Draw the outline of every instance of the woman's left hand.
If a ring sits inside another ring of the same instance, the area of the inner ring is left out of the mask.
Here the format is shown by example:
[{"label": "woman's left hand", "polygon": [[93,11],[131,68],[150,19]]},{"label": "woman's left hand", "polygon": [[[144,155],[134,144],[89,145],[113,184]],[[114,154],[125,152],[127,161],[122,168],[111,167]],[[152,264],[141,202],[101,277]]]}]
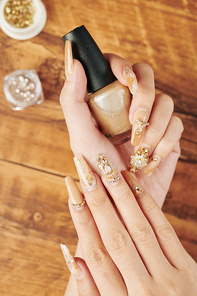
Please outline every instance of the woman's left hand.
[{"label": "woman's left hand", "polygon": [[[78,276],[77,283],[79,296],[92,295],[97,296],[137,296],[159,296],[195,296],[197,292],[197,266],[195,262],[183,248],[172,227],[153,198],[145,192],[128,171],[119,172],[107,157],[102,154],[97,157],[97,162],[102,174],[101,179],[91,171],[85,159],[81,156],[75,157],[75,162],[78,172],[85,200],[71,177],[65,178],[70,198],[69,202],[71,214],[78,234],[81,248],[85,262],[75,259],[81,269],[81,273],[78,269]],[[118,211],[118,215],[112,203],[114,202]],[[70,259],[71,269],[73,263]],[[110,201],[109,194],[112,200]]]}]

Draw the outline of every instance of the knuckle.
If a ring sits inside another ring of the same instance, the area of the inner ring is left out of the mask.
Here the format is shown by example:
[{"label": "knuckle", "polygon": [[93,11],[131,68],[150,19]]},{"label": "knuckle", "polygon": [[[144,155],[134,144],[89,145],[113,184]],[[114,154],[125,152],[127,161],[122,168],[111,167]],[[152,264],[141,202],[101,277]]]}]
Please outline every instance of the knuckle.
[{"label": "knuckle", "polygon": [[169,225],[164,225],[157,231],[159,238],[165,241],[167,241],[172,240],[174,237],[174,233],[173,228]]},{"label": "knuckle", "polygon": [[147,203],[144,208],[145,212],[151,214],[152,214],[157,211],[158,205],[157,206],[156,202],[152,201],[152,202]]},{"label": "knuckle", "polygon": [[137,225],[134,230],[133,230],[131,234],[134,241],[137,242],[146,242],[150,240],[152,236],[152,231],[151,233],[150,227],[143,225]]},{"label": "knuckle", "polygon": [[95,268],[97,268],[103,265],[106,260],[107,256],[107,254],[106,250],[102,247],[93,247],[91,248],[87,248],[86,255],[85,253],[85,258],[87,265],[91,266]]},{"label": "knuckle", "polygon": [[121,192],[117,199],[118,199],[118,201],[126,202],[131,200],[131,191],[127,190],[128,191]]},{"label": "knuckle", "polygon": [[110,250],[117,250],[123,252],[125,249],[127,244],[127,240],[126,235],[119,231],[114,230],[111,232],[106,237],[106,247]]},{"label": "knuckle", "polygon": [[99,195],[101,196],[92,196],[91,200],[89,202],[89,207],[92,208],[97,209],[98,211],[98,209],[103,207],[105,205],[106,201],[107,201],[105,196],[103,195]]},{"label": "knuckle", "polygon": [[148,132],[150,136],[151,134],[154,138],[155,137],[161,138],[162,134],[161,128],[157,125],[155,123],[154,125],[150,125],[148,128]]}]

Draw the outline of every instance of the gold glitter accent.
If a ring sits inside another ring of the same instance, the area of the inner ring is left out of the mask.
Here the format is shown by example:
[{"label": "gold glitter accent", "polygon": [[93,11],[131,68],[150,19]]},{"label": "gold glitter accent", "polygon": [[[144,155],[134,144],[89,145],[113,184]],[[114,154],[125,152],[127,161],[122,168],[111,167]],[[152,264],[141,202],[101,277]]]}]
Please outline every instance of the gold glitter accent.
[{"label": "gold glitter accent", "polygon": [[150,159],[150,161],[157,161],[158,159],[158,157],[154,156],[153,155]]},{"label": "gold glitter accent", "polygon": [[136,119],[135,123],[134,123],[136,127],[136,134],[139,135],[142,133],[144,127],[148,126],[150,124],[148,123],[144,123],[141,121],[137,119]]},{"label": "gold glitter accent", "polygon": [[143,167],[147,166],[148,162],[148,160],[149,152],[147,148],[144,148],[140,147],[137,151],[134,156],[131,156],[130,167],[130,172],[135,172],[139,169],[143,168]]},{"label": "gold glitter accent", "polygon": [[72,204],[73,208],[78,209],[84,206],[86,202],[85,199],[79,204]]},{"label": "gold glitter accent", "polygon": [[6,4],[4,10],[4,16],[7,22],[12,26],[16,28],[24,28],[28,27],[33,24],[33,16],[35,13],[36,11],[34,6],[33,8],[33,4],[34,4],[32,0],[17,0],[19,1],[12,0],[8,0]]},{"label": "gold glitter accent", "polygon": [[102,175],[104,175],[107,182],[110,183],[114,183],[120,180],[120,176],[115,166],[114,167],[110,159],[107,158],[104,154],[100,154],[97,158],[97,163]]},{"label": "gold glitter accent", "polygon": [[133,189],[138,197],[140,195],[143,193],[143,189],[136,185],[133,185]]}]

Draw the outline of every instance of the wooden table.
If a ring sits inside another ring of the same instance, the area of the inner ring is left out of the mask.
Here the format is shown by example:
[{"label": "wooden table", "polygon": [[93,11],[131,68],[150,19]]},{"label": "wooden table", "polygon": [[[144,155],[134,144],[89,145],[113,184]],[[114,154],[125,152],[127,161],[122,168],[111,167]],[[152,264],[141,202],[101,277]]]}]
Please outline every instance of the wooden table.
[{"label": "wooden table", "polygon": [[[51,1],[44,0],[48,15],[47,23],[43,31],[36,37],[25,41],[12,40],[0,30],[0,74],[1,78],[0,99],[0,295],[18,296],[49,295],[63,295],[69,277],[69,273],[60,250],[59,243],[66,243],[74,255],[77,238],[67,206],[67,193],[64,182],[64,176],[71,175],[78,178],[73,164],[67,129],[59,102],[59,95],[64,82],[64,57],[63,44],[60,37],[74,28],[84,24],[96,40],[103,52],[113,52],[127,59],[132,63],[142,61],[151,65],[154,70],[157,92],[164,92],[173,97],[175,104],[175,111],[183,120],[185,128],[181,142],[182,152],[170,190],[163,208],[184,246],[194,259],[197,260],[197,201],[196,197],[197,161],[197,97],[196,93],[197,69],[197,2],[193,0],[160,0],[150,1],[140,0],[98,1],[61,0]],[[36,69],[41,80],[44,92],[45,100],[41,105],[28,108],[22,111],[12,111],[5,100],[2,78],[15,69]]]}]

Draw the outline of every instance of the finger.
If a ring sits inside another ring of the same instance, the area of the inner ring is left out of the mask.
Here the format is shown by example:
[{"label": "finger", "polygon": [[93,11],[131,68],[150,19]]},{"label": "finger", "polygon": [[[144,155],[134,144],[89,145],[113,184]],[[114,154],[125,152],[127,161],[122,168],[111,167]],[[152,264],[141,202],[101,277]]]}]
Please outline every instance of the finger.
[{"label": "finger", "polygon": [[[82,189],[83,189],[88,206],[93,216],[103,242],[110,256],[118,268],[121,274],[125,280],[127,284],[131,285],[140,280],[146,281],[149,277],[149,274],[142,261],[128,233],[119,218],[104,188],[99,180],[97,181],[97,185],[94,190],[90,190],[90,182],[84,184],[84,175],[87,180],[92,179],[88,176],[91,175],[89,169],[86,169],[86,165],[82,156],[76,156],[75,161],[76,165],[81,182]],[[114,182],[118,176],[114,173]],[[106,162],[106,169],[110,168]],[[88,227],[89,230],[89,224]]]},{"label": "finger", "polygon": [[76,263],[80,268],[82,272],[80,277],[77,281],[78,295],[81,296],[90,296],[88,295],[100,296],[100,294],[92,276],[84,260],[80,258],[75,258]]},{"label": "finger", "polygon": [[130,169],[131,172],[135,172],[140,169],[147,165],[148,158],[162,138],[168,126],[170,119],[172,115],[174,105],[172,99],[168,96],[163,94],[156,96],[149,122],[149,126],[147,127],[146,131],[143,136],[142,142],[139,147],[136,147],[137,150],[134,156],[131,156]]},{"label": "finger", "polygon": [[87,131],[96,137],[98,132],[92,120],[92,116],[91,115],[88,107],[85,101],[87,81],[85,73],[83,68],[79,61],[75,60],[73,62],[72,56],[72,52],[71,47],[69,42],[66,42],[65,51],[65,67],[67,76],[67,80],[66,80],[60,96],[60,101],[69,131],[69,134],[71,139],[71,143],[75,142],[76,136],[78,141],[80,144],[80,135],[86,136],[85,134]]},{"label": "finger", "polygon": [[[88,208],[84,203],[84,199],[77,186],[71,177],[66,177],[66,183],[70,199],[69,206],[73,221],[78,234],[80,245],[83,255],[85,261],[100,293],[105,296],[110,295],[110,290],[113,295],[127,295],[125,285],[121,276],[117,268],[108,253],[102,241],[97,228],[95,224],[94,220]],[[94,193],[95,187],[99,186],[99,178],[96,182],[94,175],[89,173],[88,180],[93,180],[88,186],[89,190]],[[113,274],[112,278],[104,276],[107,274]],[[87,171],[87,167],[83,170]]]},{"label": "finger", "polygon": [[[143,177],[145,178],[149,178],[153,173],[158,166],[165,161],[170,154],[175,148],[180,139],[181,135],[183,131],[183,126],[182,122],[180,118],[176,116],[172,116],[166,131],[156,147],[153,152],[149,163],[145,168],[143,172]],[[148,130],[147,133],[148,135]]]},{"label": "finger", "polygon": [[[156,235],[158,241],[165,256],[173,267],[180,269],[184,269],[188,264],[190,257],[185,250],[179,240],[173,228],[161,210],[159,206],[151,196],[147,192],[143,192],[141,195],[135,194],[138,203],[144,214],[148,220]],[[127,183],[131,189],[135,192],[137,186],[142,191],[143,191],[142,187],[138,183],[128,171],[123,171],[122,173]],[[167,270],[160,264],[160,268],[158,270],[166,274]],[[157,273],[154,275],[157,276]]]},{"label": "finger", "polygon": [[[119,174],[120,178],[118,181],[114,181],[114,175],[118,174],[117,170],[112,164],[110,160],[103,155],[99,155],[97,159],[99,167],[101,170],[103,183],[113,199],[130,235],[133,240],[137,250],[139,253],[149,273],[153,275],[159,270],[160,266],[164,266],[168,272],[170,265],[163,254],[156,238],[154,232],[146,218],[142,212],[132,193],[130,189],[127,185],[123,177]],[[109,173],[110,169],[106,170],[106,165],[111,168],[111,172]]]},{"label": "finger", "polygon": [[91,295],[99,296],[100,294],[90,273],[83,259],[79,258],[73,258],[69,250],[65,245],[61,244],[61,247],[65,260],[70,271],[76,280],[78,292],[78,296],[82,296]]}]

